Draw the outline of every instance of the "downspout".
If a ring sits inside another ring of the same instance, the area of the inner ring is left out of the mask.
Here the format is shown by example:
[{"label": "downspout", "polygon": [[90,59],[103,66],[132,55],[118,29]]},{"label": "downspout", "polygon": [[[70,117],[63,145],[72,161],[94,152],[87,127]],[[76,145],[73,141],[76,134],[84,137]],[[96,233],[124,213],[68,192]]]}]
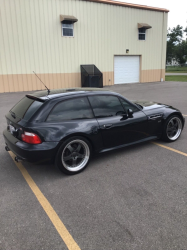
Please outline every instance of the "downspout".
[{"label": "downspout", "polygon": [[163,12],[163,16],[162,29],[162,42],[161,55],[161,63],[160,76],[160,81],[163,81],[162,74],[162,65],[163,67],[162,63],[163,59],[162,61],[163,51],[163,40],[164,26],[165,16],[165,12]]}]

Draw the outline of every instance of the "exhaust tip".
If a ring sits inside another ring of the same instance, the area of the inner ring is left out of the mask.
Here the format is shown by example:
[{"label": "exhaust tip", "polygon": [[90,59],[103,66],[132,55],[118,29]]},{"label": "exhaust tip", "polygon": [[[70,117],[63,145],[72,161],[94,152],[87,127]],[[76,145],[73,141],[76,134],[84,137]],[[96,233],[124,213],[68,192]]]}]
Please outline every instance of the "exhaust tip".
[{"label": "exhaust tip", "polygon": [[15,160],[17,163],[22,161],[22,159],[16,156],[15,159]]},{"label": "exhaust tip", "polygon": [[9,151],[11,150],[7,147],[9,146],[5,146],[5,150],[8,151]]}]

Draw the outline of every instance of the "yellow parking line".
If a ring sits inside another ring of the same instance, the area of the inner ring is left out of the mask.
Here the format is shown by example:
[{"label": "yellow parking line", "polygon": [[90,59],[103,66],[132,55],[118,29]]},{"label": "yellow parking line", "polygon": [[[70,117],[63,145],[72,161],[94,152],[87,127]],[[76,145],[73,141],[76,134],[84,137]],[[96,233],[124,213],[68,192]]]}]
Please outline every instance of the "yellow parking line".
[{"label": "yellow parking line", "polygon": [[174,149],[161,144],[155,142],[151,142],[154,144],[167,149],[169,150],[177,153],[183,155],[187,157],[187,153],[182,152]]},{"label": "yellow parking line", "polygon": [[[80,250],[80,248],[79,247],[70,234],[51,205],[40,190],[32,178],[24,167],[20,162],[18,163],[14,161],[20,171],[25,179],[27,183],[35,195],[41,205],[51,221],[61,237],[64,242],[69,250]],[[15,156],[10,150],[9,153],[13,160],[14,160]]]}]

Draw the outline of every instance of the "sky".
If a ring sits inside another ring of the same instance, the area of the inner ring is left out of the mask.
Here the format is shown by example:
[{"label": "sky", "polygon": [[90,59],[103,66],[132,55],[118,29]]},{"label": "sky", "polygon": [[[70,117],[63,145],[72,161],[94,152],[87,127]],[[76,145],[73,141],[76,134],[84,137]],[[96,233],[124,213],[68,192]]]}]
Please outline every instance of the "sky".
[{"label": "sky", "polygon": [[183,26],[183,28],[187,27],[187,0],[129,0],[126,1],[122,0],[115,0],[118,1],[132,3],[137,4],[163,8],[169,9],[168,20],[168,29],[169,27],[171,28],[176,27],[179,23],[179,25]]}]

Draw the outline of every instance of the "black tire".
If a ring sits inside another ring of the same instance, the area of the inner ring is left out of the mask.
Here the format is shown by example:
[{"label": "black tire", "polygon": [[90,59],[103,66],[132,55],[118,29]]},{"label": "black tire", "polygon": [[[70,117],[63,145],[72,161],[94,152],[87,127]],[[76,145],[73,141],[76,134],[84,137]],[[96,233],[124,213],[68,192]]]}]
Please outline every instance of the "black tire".
[{"label": "black tire", "polygon": [[92,149],[91,145],[87,139],[83,137],[79,136],[75,136],[70,138],[63,142],[58,151],[55,160],[55,165],[59,170],[68,175],[72,175],[77,174],[81,172],[88,166],[91,156],[92,152]]},{"label": "black tire", "polygon": [[[182,132],[182,128],[183,126],[181,117],[177,115],[173,115],[169,117],[166,121],[164,125],[162,139],[167,142],[173,142],[177,140],[180,136]],[[171,124],[172,126],[172,120],[174,125],[175,123],[176,125],[172,127],[175,127],[172,132],[170,132],[172,128],[170,125]],[[176,133],[175,135],[175,130],[176,128]]]}]

